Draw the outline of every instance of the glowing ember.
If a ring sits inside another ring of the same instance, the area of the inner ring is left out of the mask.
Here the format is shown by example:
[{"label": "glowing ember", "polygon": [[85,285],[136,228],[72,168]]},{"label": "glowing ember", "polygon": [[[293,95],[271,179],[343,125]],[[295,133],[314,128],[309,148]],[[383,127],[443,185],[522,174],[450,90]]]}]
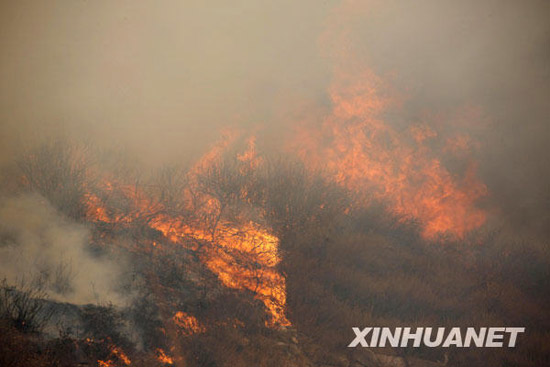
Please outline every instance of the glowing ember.
[{"label": "glowing ember", "polygon": [[178,311],[173,318],[174,323],[178,326],[181,333],[188,336],[191,335],[204,332],[205,330],[203,326],[199,323],[197,319],[193,316],[181,311]]},{"label": "glowing ember", "polygon": [[173,364],[173,359],[167,355],[166,354],[163,350],[159,348],[156,352],[157,358],[158,361],[165,364]]},{"label": "glowing ember", "polygon": [[103,367],[120,366],[118,365],[131,366],[131,361],[127,355],[122,351],[122,349],[112,344],[111,349],[111,353],[108,360],[104,361],[102,360],[98,360],[98,366]]}]

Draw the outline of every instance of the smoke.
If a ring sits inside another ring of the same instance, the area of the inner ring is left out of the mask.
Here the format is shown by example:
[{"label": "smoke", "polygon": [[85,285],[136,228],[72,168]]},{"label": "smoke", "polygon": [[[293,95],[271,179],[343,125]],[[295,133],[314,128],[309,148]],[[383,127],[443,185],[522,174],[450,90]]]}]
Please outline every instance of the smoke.
[{"label": "smoke", "polygon": [[282,146],[289,130],[302,119],[321,123],[330,109],[329,91],[335,68],[347,68],[346,73],[353,75],[355,67],[368,67],[398,90],[404,105],[388,114],[387,120],[397,131],[421,120],[444,138],[466,134],[472,138],[472,158],[479,162],[479,173],[490,194],[485,204],[500,220],[528,232],[546,232],[549,210],[547,165],[550,109],[547,102],[550,92],[550,2],[542,0],[420,1],[261,1],[165,1],[161,3],[142,1],[57,1],[53,4],[36,1],[3,2],[0,6],[2,55],[0,59],[0,152],[3,162],[12,159],[22,146],[32,145],[41,139],[63,134],[89,138],[95,146],[120,149],[151,166],[192,161],[204,152],[225,126],[263,132],[258,145]]},{"label": "smoke", "polygon": [[44,198],[36,194],[26,194],[20,196],[0,199],[0,278],[5,278],[10,285],[33,284],[38,287],[43,287],[51,299],[58,301],[79,304],[97,303],[123,305],[125,298],[118,290],[125,262],[92,255],[87,246],[90,234],[84,226],[71,222],[57,213]]},{"label": "smoke", "polygon": [[479,174],[491,193],[485,204],[499,222],[526,233],[546,236],[550,201],[548,197],[549,176],[546,169],[548,150],[546,142],[550,136],[550,106],[547,102],[550,96],[550,3],[546,1],[446,1],[424,0],[412,2],[375,0],[366,2],[344,1],[331,15],[328,30],[324,36],[324,48],[334,65],[348,67],[351,54],[356,64],[367,66],[386,79],[399,94],[403,102],[397,113],[389,116],[386,121],[401,129],[420,121],[427,124],[444,139],[454,136],[466,135],[471,138],[470,152],[479,164]]},{"label": "smoke", "polygon": [[167,1],[162,4],[146,1],[81,1],[61,0],[55,6],[38,1],[1,4],[1,40],[3,49],[0,65],[0,119],[3,125],[4,149],[16,149],[21,141],[29,141],[29,133],[39,131],[36,135],[54,135],[59,131],[90,137],[100,146],[119,146],[146,162],[182,161],[199,156],[217,136],[220,129],[229,126],[245,127],[274,123],[293,103],[323,90],[323,61],[316,57],[316,38],[322,29],[322,20],[330,6],[311,0],[298,4],[289,0],[273,3],[241,0],[229,3],[222,1]]}]

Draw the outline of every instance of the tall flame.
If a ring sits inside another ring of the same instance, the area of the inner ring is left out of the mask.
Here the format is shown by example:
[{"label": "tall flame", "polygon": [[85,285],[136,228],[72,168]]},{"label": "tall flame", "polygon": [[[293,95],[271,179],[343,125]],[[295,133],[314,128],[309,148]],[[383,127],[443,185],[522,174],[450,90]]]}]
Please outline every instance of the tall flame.
[{"label": "tall flame", "polygon": [[[429,147],[428,141],[438,134],[426,124],[417,124],[404,131],[399,131],[384,120],[384,114],[391,107],[397,108],[397,102],[383,93],[387,87],[383,79],[368,68],[352,75],[343,71],[336,72],[330,93],[333,108],[318,130],[302,125],[292,146],[309,166],[325,169],[340,185],[364,194],[367,202],[373,199],[383,200],[388,203],[392,212],[404,219],[419,220],[424,238],[434,239],[441,233],[461,238],[468,232],[481,226],[486,221],[486,213],[475,206],[476,201],[486,194],[486,186],[475,177],[475,163],[471,162],[463,177],[458,177],[445,168],[441,160]],[[464,138],[449,141],[455,144],[464,144]]]}]

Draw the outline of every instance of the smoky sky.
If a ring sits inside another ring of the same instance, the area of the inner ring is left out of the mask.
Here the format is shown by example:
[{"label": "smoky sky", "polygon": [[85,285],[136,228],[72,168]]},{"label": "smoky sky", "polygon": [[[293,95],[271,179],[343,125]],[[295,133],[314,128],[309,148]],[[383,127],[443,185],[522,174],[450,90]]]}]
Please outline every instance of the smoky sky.
[{"label": "smoky sky", "polygon": [[323,61],[317,56],[316,43],[328,6],[312,1],[296,4],[292,1],[270,2],[236,1],[165,1],[161,4],[150,1],[67,1],[50,2],[34,1],[2,3],[2,50],[1,77],[2,121],[8,131],[24,135],[29,131],[59,129],[79,134],[89,134],[103,143],[127,146],[135,154],[163,159],[191,153],[212,140],[221,128],[232,125],[247,126],[259,123],[274,123],[273,118],[279,109],[323,90]]},{"label": "smoky sky", "polygon": [[465,130],[479,141],[480,174],[503,216],[522,226],[545,228],[549,210],[548,141],[550,134],[550,2],[537,0],[373,1],[205,1],[24,1],[4,1],[0,6],[0,112],[2,161],[9,160],[24,146],[61,133],[89,139],[94,145],[121,148],[147,163],[177,162],[195,158],[213,142],[224,127],[267,130],[276,140],[280,131],[289,130],[299,117],[309,113],[316,116],[331,103],[326,93],[341,52],[350,52],[380,75],[391,75],[394,86],[408,96],[398,123],[403,125],[429,110],[439,114],[463,106],[479,107],[485,123],[470,122],[457,127],[456,120],[448,120],[449,128]]}]

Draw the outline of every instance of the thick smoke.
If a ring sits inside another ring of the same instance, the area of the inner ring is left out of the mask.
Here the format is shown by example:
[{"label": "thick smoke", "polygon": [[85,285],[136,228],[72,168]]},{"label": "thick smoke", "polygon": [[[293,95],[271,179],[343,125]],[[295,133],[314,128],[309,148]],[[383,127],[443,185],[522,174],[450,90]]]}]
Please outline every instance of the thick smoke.
[{"label": "thick smoke", "polygon": [[63,217],[43,198],[36,194],[26,194],[20,196],[0,199],[0,278],[5,278],[9,285],[22,285],[42,288],[53,300],[78,304],[98,303],[103,304],[112,303],[121,306],[126,298],[118,291],[124,268],[124,262],[93,255],[88,248],[89,232],[84,226],[74,223]]},{"label": "thick smoke", "polygon": [[[327,50],[336,63],[342,62],[342,54],[353,54],[362,64],[367,65],[391,81],[393,87],[403,96],[404,104],[397,116],[392,116],[387,120],[396,126],[404,128],[418,121],[426,122],[442,135],[468,134],[474,142],[470,149],[479,163],[479,172],[490,193],[486,205],[499,218],[521,232],[546,236],[548,228],[549,199],[548,192],[550,177],[545,167],[548,163],[547,141],[550,137],[550,23],[550,2],[537,0],[521,1],[450,1],[423,0],[414,2],[400,1],[344,1],[331,16]],[[342,33],[344,28],[346,36],[334,37]]]},{"label": "thick smoke", "polygon": [[479,161],[479,172],[491,193],[485,205],[503,220],[530,233],[547,231],[548,211],[548,159],[550,76],[550,2],[542,0],[390,1],[233,1],[166,1],[161,3],[142,1],[81,1],[63,0],[52,3],[37,1],[2,2],[0,6],[0,40],[3,54],[0,58],[0,160],[8,161],[24,146],[32,145],[44,137],[61,134],[84,136],[100,147],[115,146],[153,166],[191,161],[202,154],[222,129],[228,126],[264,132],[270,145],[282,147],[284,134],[302,119],[322,121],[331,104],[327,95],[334,67],[352,53],[359,64],[364,64],[392,82],[394,88],[403,94],[404,106],[387,120],[398,129],[421,120],[450,135],[465,132],[476,140],[475,158]]}]

